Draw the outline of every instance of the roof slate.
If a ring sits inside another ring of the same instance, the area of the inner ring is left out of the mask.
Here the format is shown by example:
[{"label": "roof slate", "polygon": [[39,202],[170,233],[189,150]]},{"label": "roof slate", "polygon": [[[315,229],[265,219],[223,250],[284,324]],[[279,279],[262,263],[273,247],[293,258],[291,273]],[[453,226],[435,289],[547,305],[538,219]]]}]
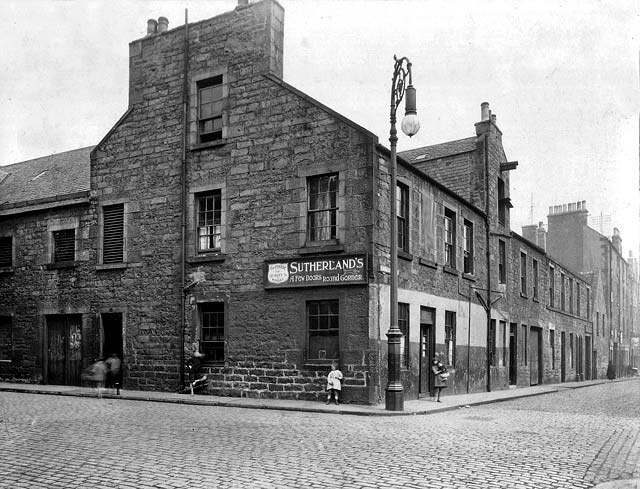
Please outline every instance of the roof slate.
[{"label": "roof slate", "polygon": [[9,174],[0,181],[0,205],[11,204],[35,200],[53,198],[90,190],[90,153],[94,146],[91,146],[0,167],[1,171]]},{"label": "roof slate", "polygon": [[399,154],[403,159],[412,164],[422,161],[431,160],[461,153],[475,151],[477,138],[475,137],[467,138],[438,144],[401,152]]}]

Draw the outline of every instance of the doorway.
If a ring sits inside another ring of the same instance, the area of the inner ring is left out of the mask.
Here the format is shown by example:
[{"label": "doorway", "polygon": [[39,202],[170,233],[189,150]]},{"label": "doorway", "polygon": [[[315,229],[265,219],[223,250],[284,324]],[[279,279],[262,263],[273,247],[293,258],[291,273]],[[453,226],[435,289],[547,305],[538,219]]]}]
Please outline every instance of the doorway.
[{"label": "doorway", "polygon": [[561,382],[565,382],[566,378],[566,352],[565,354],[566,348],[566,335],[564,331],[561,334]]},{"label": "doorway", "polygon": [[541,364],[542,357],[541,352],[541,329],[532,327],[530,329],[529,353],[530,363],[530,386],[538,385],[541,381],[541,375],[543,371],[543,368]]},{"label": "doorway", "polygon": [[433,395],[434,388],[434,384],[431,373],[431,360],[435,353],[435,310],[431,308],[421,307],[420,328],[420,357],[419,380],[419,396]]},{"label": "doorway", "polygon": [[122,313],[103,313],[101,316],[102,334],[103,340],[101,352],[103,357],[108,357],[116,352],[123,362],[123,338],[122,317]]},{"label": "doorway", "polygon": [[517,385],[517,323],[510,323],[509,348],[509,385]]},{"label": "doorway", "polygon": [[56,385],[80,385],[81,381],[82,359],[81,349],[82,345],[82,323],[80,315],[47,315],[46,319],[47,341],[46,378],[47,384]]}]

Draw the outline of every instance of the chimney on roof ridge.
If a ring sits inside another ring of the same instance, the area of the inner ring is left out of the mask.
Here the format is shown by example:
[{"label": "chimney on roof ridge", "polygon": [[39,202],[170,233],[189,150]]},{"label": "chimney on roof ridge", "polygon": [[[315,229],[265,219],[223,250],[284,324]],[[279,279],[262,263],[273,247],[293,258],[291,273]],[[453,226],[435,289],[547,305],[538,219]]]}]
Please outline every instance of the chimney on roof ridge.
[{"label": "chimney on roof ridge", "polygon": [[481,105],[481,121],[485,121],[490,119],[490,114],[489,103],[484,101]]},{"label": "chimney on roof ridge", "polygon": [[168,28],[169,20],[165,17],[162,16],[158,18],[158,32],[160,33],[167,32]]},{"label": "chimney on roof ridge", "polygon": [[154,19],[148,19],[147,24],[147,34],[148,36],[157,33],[158,24],[156,20]]}]

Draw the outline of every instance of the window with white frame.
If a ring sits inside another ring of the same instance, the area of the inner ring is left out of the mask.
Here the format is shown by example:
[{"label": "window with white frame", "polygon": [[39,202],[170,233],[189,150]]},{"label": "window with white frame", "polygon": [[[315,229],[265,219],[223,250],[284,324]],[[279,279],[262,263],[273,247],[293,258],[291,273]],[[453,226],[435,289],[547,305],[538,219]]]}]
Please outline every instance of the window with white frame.
[{"label": "window with white frame", "polygon": [[223,75],[219,75],[197,82],[197,110],[198,143],[206,143],[218,141],[223,139],[223,106],[224,102]]},{"label": "window with white frame", "polygon": [[446,265],[452,268],[456,268],[456,254],[455,250],[456,244],[456,213],[448,208],[445,208],[444,215],[444,239],[445,265]]},{"label": "window with white frame", "polygon": [[397,225],[397,249],[400,251],[409,252],[409,190],[408,186],[398,182],[396,190],[396,203]]},{"label": "window with white frame", "polygon": [[463,250],[464,254],[463,272],[467,274],[474,274],[474,250],[473,227],[473,223],[465,218],[463,230],[464,248]]}]

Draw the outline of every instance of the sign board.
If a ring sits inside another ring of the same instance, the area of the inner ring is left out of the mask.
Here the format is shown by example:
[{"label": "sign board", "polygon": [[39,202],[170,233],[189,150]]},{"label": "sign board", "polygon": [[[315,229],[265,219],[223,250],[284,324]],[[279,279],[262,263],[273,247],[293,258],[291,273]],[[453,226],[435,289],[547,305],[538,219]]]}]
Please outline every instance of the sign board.
[{"label": "sign board", "polygon": [[314,286],[326,286],[364,284],[368,283],[366,254],[351,255],[277,260],[265,260],[264,271],[264,280],[265,288],[284,288]]}]

